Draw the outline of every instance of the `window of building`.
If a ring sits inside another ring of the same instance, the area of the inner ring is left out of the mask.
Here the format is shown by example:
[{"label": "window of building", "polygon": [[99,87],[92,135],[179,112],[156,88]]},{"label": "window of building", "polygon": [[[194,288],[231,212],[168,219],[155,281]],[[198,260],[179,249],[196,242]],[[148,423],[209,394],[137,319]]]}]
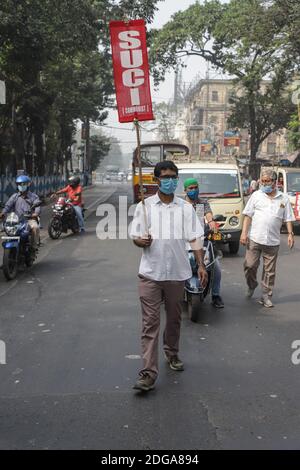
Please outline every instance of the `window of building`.
[{"label": "window of building", "polygon": [[192,113],[192,120],[191,124],[195,126],[199,126],[203,125],[204,110],[201,108],[195,108]]},{"label": "window of building", "polygon": [[270,156],[271,155],[276,153],[276,143],[272,142],[268,142],[267,147],[267,152]]},{"label": "window of building", "polygon": [[214,102],[218,102],[219,100],[219,96],[218,91],[212,91],[212,101]]}]

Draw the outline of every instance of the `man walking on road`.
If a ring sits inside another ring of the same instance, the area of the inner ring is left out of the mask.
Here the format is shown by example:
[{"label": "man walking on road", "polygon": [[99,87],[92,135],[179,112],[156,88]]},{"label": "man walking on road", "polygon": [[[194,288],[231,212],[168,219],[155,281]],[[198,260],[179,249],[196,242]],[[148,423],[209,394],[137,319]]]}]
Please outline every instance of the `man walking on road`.
[{"label": "man walking on road", "polygon": [[244,268],[245,275],[248,287],[247,294],[248,299],[252,297],[258,284],[257,279],[257,272],[259,265],[261,255],[263,259],[262,288],[262,296],[260,303],[268,308],[273,307],[272,298],[273,290],[275,282],[276,264],[280,245],[280,232],[283,221],[286,223],[288,231],[288,245],[291,250],[294,245],[293,222],[295,219],[291,205],[287,196],[279,191],[276,184],[277,178],[276,172],[271,169],[263,169],[260,180],[261,185],[260,189],[251,196],[243,212],[245,216],[240,242],[247,247]]},{"label": "man walking on road", "polygon": [[145,199],[145,208],[139,202],[134,217],[131,232],[135,245],[143,249],[143,253],[139,270],[139,292],[142,310],[142,338],[143,368],[133,389],[144,391],[153,390],[158,373],[158,346],[160,322],[160,308],[163,301],[165,305],[166,315],[166,325],[163,337],[163,345],[166,359],[171,369],[177,371],[184,371],[184,365],[178,356],[181,320],[181,303],[183,299],[184,282],[192,276],[186,243],[190,243],[194,252],[199,268],[199,277],[205,286],[207,282],[207,275],[203,260],[203,229],[192,206],[174,195],[178,181],[178,169],[173,162],[166,161],[156,164],[154,174],[159,184],[159,189],[157,195]]}]

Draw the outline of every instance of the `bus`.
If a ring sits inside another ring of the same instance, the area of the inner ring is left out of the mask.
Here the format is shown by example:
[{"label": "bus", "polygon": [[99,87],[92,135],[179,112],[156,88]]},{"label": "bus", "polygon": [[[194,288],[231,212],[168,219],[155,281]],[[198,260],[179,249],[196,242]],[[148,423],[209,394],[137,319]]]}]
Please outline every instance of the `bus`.
[{"label": "bus", "polygon": [[[189,161],[189,148],[185,145],[177,143],[163,142],[153,142],[149,143],[141,144],[142,179],[144,195],[145,198],[153,195],[157,192],[158,186],[154,179],[154,168],[156,164],[165,160],[179,161],[182,162]],[[141,198],[139,180],[138,149],[136,148],[133,154],[132,171],[133,194],[135,203],[140,202]]]}]

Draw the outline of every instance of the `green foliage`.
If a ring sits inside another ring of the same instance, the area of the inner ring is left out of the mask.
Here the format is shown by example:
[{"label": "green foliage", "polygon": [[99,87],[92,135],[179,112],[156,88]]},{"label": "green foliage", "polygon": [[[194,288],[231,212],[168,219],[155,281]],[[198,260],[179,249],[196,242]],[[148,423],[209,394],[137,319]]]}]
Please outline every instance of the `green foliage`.
[{"label": "green foliage", "polygon": [[[231,122],[240,127],[248,127],[251,133],[251,159],[254,159],[260,144],[273,129],[286,126],[293,108],[286,90],[294,75],[299,63],[299,48],[300,4],[298,0],[280,0],[276,1],[256,0],[231,0],[224,5],[218,0],[212,0],[193,4],[185,11],[179,12],[159,31],[153,31],[151,35],[152,41],[150,59],[156,84],[165,77],[166,72],[182,63],[182,57],[194,55],[204,58],[216,69],[233,77],[240,92],[232,108]],[[269,81],[263,90],[265,80]],[[285,11],[288,3],[288,15]]]},{"label": "green foliage", "polygon": [[292,115],[288,125],[289,134],[288,132],[289,140],[293,148],[293,150],[299,150],[300,148],[300,122],[299,115],[300,114],[296,113]]},{"label": "green foliage", "polygon": [[111,144],[110,139],[103,135],[94,135],[92,136],[91,137],[91,170],[93,171],[97,169],[101,161],[108,153],[110,149]]},{"label": "green foliage", "polygon": [[0,80],[5,80],[7,89],[7,104],[0,107],[0,169],[2,173],[7,168],[12,172],[25,167],[32,173],[43,174],[49,172],[66,170],[70,154],[75,120],[103,122],[107,115],[106,108],[112,105],[113,85],[108,24],[111,19],[133,18],[142,15],[150,22],[156,9],[157,0],[138,1],[90,0],[1,0],[0,9]]}]

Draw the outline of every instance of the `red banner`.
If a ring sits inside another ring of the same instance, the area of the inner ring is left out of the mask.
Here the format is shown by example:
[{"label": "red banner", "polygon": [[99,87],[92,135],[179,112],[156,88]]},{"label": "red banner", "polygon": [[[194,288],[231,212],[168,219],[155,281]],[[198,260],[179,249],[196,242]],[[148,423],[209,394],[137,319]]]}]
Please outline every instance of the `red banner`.
[{"label": "red banner", "polygon": [[206,152],[210,152],[212,148],[212,145],[210,144],[201,144],[201,152],[206,153]]},{"label": "red banner", "polygon": [[150,87],[148,57],[146,39],[146,30],[144,20],[133,20],[128,22],[118,21],[114,21],[110,22],[110,28],[115,86],[119,118],[119,122],[132,122],[136,117],[139,121],[154,120],[153,114]]},{"label": "red banner", "polygon": [[240,138],[238,137],[225,137],[224,140],[224,147],[235,146],[235,147],[239,147],[240,145]]},{"label": "red banner", "polygon": [[294,209],[296,220],[300,220],[300,193],[296,193],[296,198],[295,209]]}]

